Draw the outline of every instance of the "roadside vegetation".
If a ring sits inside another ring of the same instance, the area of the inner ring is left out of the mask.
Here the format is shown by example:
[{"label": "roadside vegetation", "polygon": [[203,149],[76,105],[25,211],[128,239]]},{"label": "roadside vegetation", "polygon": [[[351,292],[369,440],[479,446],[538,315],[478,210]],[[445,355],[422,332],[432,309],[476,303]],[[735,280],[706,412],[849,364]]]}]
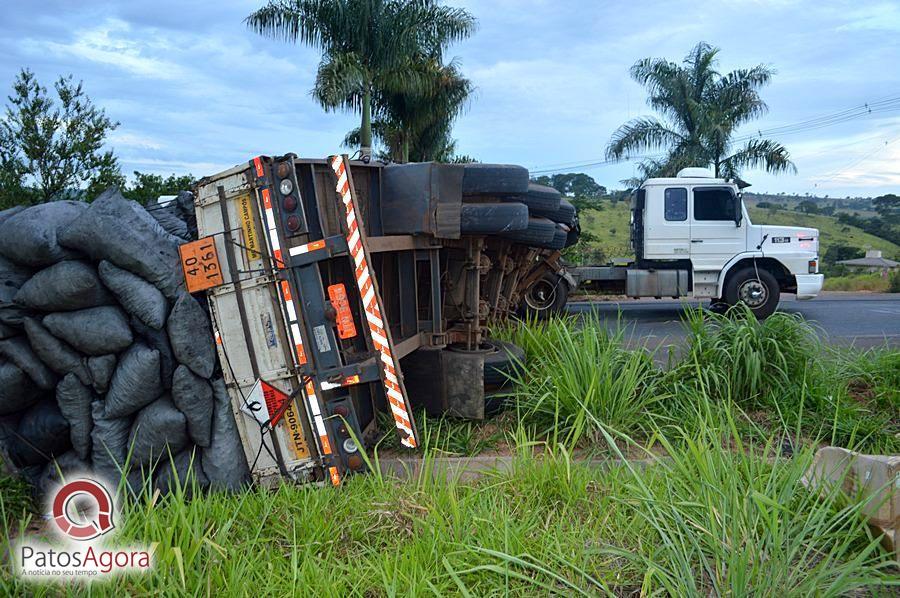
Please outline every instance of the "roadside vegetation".
[{"label": "roadside vegetation", "polygon": [[[420,417],[425,457],[421,473],[403,481],[375,473],[351,478],[340,489],[287,486],[230,494],[159,496],[151,492],[124,507],[118,544],[155,544],[155,571],[69,591],[97,595],[238,592],[243,588],[280,595],[300,592],[318,595],[620,595],[630,593],[673,595],[886,595],[896,590],[897,572],[863,520],[858,502],[806,490],[801,479],[819,445],[830,444],[874,452],[900,452],[900,350],[883,349],[864,352],[823,348],[811,326],[788,314],[777,314],[761,323],[743,313],[726,317],[696,311],[686,316],[691,341],[683,354],[662,360],[620,331],[608,332],[594,317],[556,319],[497,330],[526,349],[528,368],[519,369],[506,412],[484,424]],[[5,538],[14,538],[40,523],[22,486],[5,477],[0,485],[0,504]],[[510,467],[472,480],[440,470],[435,457],[486,452],[508,454]],[[0,587],[5,594],[55,595],[55,588],[20,584],[4,567]],[[392,433],[368,456],[373,470],[391,450]]]}]

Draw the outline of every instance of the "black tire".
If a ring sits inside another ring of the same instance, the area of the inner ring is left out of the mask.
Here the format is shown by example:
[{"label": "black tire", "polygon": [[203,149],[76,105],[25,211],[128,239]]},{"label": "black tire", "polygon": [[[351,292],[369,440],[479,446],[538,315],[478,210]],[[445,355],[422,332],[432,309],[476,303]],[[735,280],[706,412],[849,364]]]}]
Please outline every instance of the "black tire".
[{"label": "black tire", "polygon": [[532,246],[548,249],[557,250],[564,249],[567,241],[568,231],[562,229],[558,223],[553,237],[548,243],[540,244],[537,243]]},{"label": "black tire", "polygon": [[531,317],[541,320],[545,319],[556,313],[563,312],[568,299],[569,285],[563,278],[555,274],[548,274],[531,285],[524,294],[521,310],[526,317]]},{"label": "black tire", "polygon": [[526,355],[523,349],[510,342],[494,340],[489,340],[485,343],[492,346],[494,350],[484,356],[484,386],[492,389],[501,388],[507,385],[517,374],[520,367],[524,365]]},{"label": "black tire", "polygon": [[516,197],[514,201],[519,201],[528,206],[533,215],[548,217],[556,214],[560,207],[561,201],[561,196],[560,192],[551,187],[531,183],[528,186],[527,192],[520,197]]},{"label": "black tire", "polygon": [[529,216],[528,209],[523,203],[475,203],[473,204],[462,204],[460,233],[467,234],[477,233],[486,234],[521,231],[527,229]]},{"label": "black tire", "polygon": [[725,302],[730,306],[734,306],[741,302],[748,306],[758,319],[762,320],[771,315],[776,310],[780,296],[780,287],[773,274],[764,268],[747,267],[729,276],[724,295]]},{"label": "black tire", "polygon": [[545,217],[555,222],[565,224],[571,226],[574,222],[576,213],[576,209],[567,199],[561,198],[558,207],[553,210],[548,210],[538,209],[530,207],[532,215]]},{"label": "black tire", "polygon": [[508,409],[513,406],[513,398],[508,390],[485,391],[485,405],[484,412],[486,416],[491,415],[495,415]]},{"label": "black tire", "polygon": [[462,188],[463,195],[523,195],[527,193],[529,185],[529,174],[527,169],[517,165],[472,163],[464,165]]},{"label": "black tire", "polygon": [[541,246],[552,242],[557,229],[556,224],[548,219],[539,217],[530,217],[528,221],[528,225],[525,230],[508,233],[503,233],[502,236],[516,243],[533,246]]}]

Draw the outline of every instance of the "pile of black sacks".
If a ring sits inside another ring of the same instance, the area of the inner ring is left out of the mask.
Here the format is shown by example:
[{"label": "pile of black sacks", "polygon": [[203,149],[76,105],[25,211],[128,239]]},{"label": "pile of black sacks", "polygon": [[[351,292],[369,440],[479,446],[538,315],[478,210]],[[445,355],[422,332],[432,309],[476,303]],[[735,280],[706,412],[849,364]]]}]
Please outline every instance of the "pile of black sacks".
[{"label": "pile of black sacks", "polygon": [[91,202],[59,201],[0,212],[0,451],[6,465],[26,477],[40,494],[63,476],[87,472],[136,493],[151,488],[169,492],[176,480],[194,479],[204,488],[233,491],[248,482],[249,474],[219,366],[205,301],[186,292],[177,247],[197,236],[192,195],[184,191],[169,206],[145,208],[111,188]]}]

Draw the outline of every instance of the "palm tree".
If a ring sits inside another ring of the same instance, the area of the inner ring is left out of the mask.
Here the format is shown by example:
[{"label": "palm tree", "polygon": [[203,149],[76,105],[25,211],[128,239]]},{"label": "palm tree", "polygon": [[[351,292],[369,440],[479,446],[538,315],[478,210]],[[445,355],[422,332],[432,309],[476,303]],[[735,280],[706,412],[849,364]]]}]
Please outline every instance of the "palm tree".
[{"label": "palm tree", "polygon": [[[471,82],[463,77],[456,62],[444,65],[434,59],[422,58],[409,67],[415,69],[421,85],[417,91],[392,91],[376,94],[373,99],[376,115],[373,125],[373,133],[387,149],[386,157],[396,162],[421,161],[449,161],[454,154],[455,144],[451,136],[452,124],[465,105],[473,90]],[[360,128],[355,128],[345,138],[345,145],[357,145],[360,140]]]},{"label": "palm tree", "polygon": [[322,59],[319,65],[313,95],[326,110],[347,109],[361,112],[360,144],[365,155],[370,151],[372,138],[372,105],[373,95],[421,90],[425,85],[418,70],[410,67],[415,57],[426,56],[440,60],[443,51],[451,42],[466,38],[475,30],[476,20],[463,9],[440,6],[433,0],[270,0],[268,4],[246,18],[247,25],[261,35],[307,44],[322,51]]},{"label": "palm tree", "polygon": [[764,114],[768,108],[757,91],[769,82],[775,71],[761,64],[749,69],[741,69],[722,75],[715,70],[719,49],[702,42],[692,49],[681,65],[664,59],[646,58],[635,63],[630,70],[631,77],[648,89],[648,104],[664,118],[641,117],[622,125],[614,134],[607,148],[607,157],[619,161],[632,153],[663,148],[667,152],[662,160],[647,160],[641,167],[642,177],[670,176],[685,166],[713,166],[716,177],[737,178],[742,168],[761,167],[772,173],[796,171],[787,150],[775,141],[759,138],[749,138],[738,148],[734,133],[738,127]]}]

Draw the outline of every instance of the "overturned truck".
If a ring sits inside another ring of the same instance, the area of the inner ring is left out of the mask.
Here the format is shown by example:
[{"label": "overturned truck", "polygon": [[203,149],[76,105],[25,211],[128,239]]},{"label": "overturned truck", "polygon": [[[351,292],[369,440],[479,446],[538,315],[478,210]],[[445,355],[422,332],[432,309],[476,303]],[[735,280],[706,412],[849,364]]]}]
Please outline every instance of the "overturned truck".
[{"label": "overturned truck", "polygon": [[90,471],[138,490],[149,481],[165,492],[176,476],[191,474],[204,486],[232,489],[253,479],[267,484],[284,477],[303,482],[339,484],[347,474],[366,470],[361,448],[376,438],[380,412],[388,413],[405,447],[419,446],[414,412],[478,419],[502,406],[501,390],[525,355],[518,347],[488,338],[488,325],[521,311],[539,280],[559,270],[559,250],[578,241],[575,209],[554,190],[531,184],[526,169],[512,165],[379,164],[349,161],[346,157],[314,160],[288,156],[258,158],[203,180],[168,206],[142,207],[111,190],[91,203],[61,202],[0,213],[0,375],[0,446],[5,463],[44,487],[66,471]]}]

